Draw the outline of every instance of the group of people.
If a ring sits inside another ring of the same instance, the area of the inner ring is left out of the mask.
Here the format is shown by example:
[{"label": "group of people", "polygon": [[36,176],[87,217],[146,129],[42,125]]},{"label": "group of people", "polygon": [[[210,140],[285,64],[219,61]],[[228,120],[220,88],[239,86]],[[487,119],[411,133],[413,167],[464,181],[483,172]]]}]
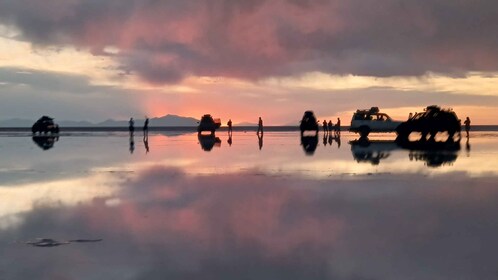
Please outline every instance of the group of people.
[{"label": "group of people", "polygon": [[[149,119],[150,118],[146,117],[144,122],[143,131],[143,139],[144,145],[146,149],[146,153],[150,152],[149,151],[148,139],[149,121]],[[130,118],[129,123],[130,142],[130,153],[133,153],[135,148],[134,141],[134,136],[133,138],[135,128],[134,127],[134,122],[133,118]]]},{"label": "group of people", "polygon": [[325,134],[334,132],[336,134],[340,134],[341,127],[341,123],[340,118],[337,118],[337,121],[335,125],[334,125],[330,119],[328,122],[325,119],[322,124],[323,128],[323,130]]},{"label": "group of people", "polygon": [[[258,122],[258,126],[257,133],[258,135],[263,134],[263,122],[261,117],[260,116]],[[232,122],[230,118],[227,123],[228,131],[229,136],[231,136],[233,131]]]},{"label": "group of people", "polygon": [[[149,123],[149,119],[150,118],[146,117],[144,123],[143,130],[144,134],[144,138],[148,136]],[[134,119],[132,118],[130,118],[129,123],[129,130],[130,134],[133,134],[134,132]]]}]

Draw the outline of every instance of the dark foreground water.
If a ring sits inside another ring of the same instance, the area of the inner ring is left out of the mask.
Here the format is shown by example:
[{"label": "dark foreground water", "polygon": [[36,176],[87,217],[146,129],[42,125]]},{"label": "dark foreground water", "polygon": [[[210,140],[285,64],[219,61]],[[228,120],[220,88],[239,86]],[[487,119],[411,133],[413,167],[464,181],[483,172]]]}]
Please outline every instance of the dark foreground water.
[{"label": "dark foreground water", "polygon": [[267,132],[261,140],[252,132],[236,132],[230,140],[224,132],[215,138],[179,133],[151,133],[146,142],[140,133],[131,138],[126,133],[66,133],[58,138],[32,138],[30,134],[2,132],[0,139],[0,279],[335,279],[354,280],[387,279],[498,279],[498,132],[475,132],[458,144],[429,145],[418,143],[407,145],[396,144],[389,136],[380,136],[367,143],[350,142],[356,137],[344,132],[341,137],[301,137],[295,132]]}]

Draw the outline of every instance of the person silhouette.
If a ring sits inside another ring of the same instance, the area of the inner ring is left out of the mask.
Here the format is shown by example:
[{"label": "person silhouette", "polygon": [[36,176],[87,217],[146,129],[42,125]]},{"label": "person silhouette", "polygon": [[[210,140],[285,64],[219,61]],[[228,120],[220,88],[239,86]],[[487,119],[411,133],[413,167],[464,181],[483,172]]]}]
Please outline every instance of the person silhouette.
[{"label": "person silhouette", "polygon": [[467,139],[469,136],[470,126],[471,122],[468,116],[467,115],[465,122],[464,120],[466,135]]},{"label": "person silhouette", "polygon": [[129,129],[130,135],[133,135],[134,129],[134,122],[133,118],[130,118],[129,123]]},{"label": "person silhouette", "polygon": [[259,117],[258,124],[258,128],[257,133],[259,136],[259,133],[263,134],[263,122],[261,117]]},{"label": "person silhouette", "polygon": [[327,122],[325,119],[323,122],[323,129],[325,135],[328,131],[327,126]]},{"label": "person silhouette", "polygon": [[340,118],[337,118],[337,122],[335,126],[335,130],[337,134],[340,134],[341,128],[341,123]]},{"label": "person silhouette", "polygon": [[228,130],[228,134],[231,135],[232,133],[232,122],[230,118],[228,122],[227,121]]},{"label": "person silhouette", "polygon": [[331,120],[329,120],[328,125],[328,130],[330,134],[333,130],[333,124]]},{"label": "person silhouette", "polygon": [[148,132],[149,118],[146,116],[143,128],[144,136],[145,138],[146,134],[148,137]]}]

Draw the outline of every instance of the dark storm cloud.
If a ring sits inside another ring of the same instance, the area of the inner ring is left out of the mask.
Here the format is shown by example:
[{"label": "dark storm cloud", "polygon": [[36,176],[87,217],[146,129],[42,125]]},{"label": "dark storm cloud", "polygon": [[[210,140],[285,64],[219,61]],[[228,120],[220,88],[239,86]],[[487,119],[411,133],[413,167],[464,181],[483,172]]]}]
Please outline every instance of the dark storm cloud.
[{"label": "dark storm cloud", "polygon": [[116,0],[99,1],[93,0],[74,0],[22,1],[0,0],[0,22],[11,24],[21,29],[20,37],[37,45],[62,45],[69,44],[89,49],[96,54],[103,54],[106,45],[116,46],[123,51],[116,57],[127,69],[154,83],[174,83],[189,75],[224,76],[251,79],[273,76],[297,74],[309,71],[322,71],[327,73],[384,76],[424,75],[428,70],[449,75],[460,75],[468,71],[498,71],[498,37],[494,35],[498,27],[498,2],[490,0],[468,1],[442,0],[438,1],[390,0],[371,1],[357,0],[344,1],[326,0],[229,1],[225,0],[203,1],[181,0],[156,1]]},{"label": "dark storm cloud", "polygon": [[[8,279],[24,279],[32,277],[43,279],[66,278],[105,279],[232,279],[236,278],[257,279],[401,279],[495,279],[495,266],[497,225],[495,217],[498,207],[494,177],[471,178],[464,174],[454,173],[425,177],[418,174],[395,174],[358,177],[354,180],[334,179],[320,180],[256,175],[249,172],[218,175],[187,176],[182,171],[158,166],[150,168],[121,186],[121,204],[108,208],[102,198],[71,207],[56,205],[39,205],[30,212],[18,214],[23,222],[17,227],[0,230],[0,248],[6,258],[0,258],[0,275]],[[60,240],[76,238],[103,238],[99,244],[73,244],[57,248],[36,248],[9,242],[16,240],[28,240],[39,236],[55,238]]]}]

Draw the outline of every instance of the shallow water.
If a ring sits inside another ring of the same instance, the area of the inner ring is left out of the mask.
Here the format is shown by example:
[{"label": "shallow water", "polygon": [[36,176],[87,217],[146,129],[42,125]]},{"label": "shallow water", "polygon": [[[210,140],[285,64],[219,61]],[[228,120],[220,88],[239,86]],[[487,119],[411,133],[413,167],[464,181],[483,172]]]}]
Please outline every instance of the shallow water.
[{"label": "shallow water", "polygon": [[[226,133],[218,134],[219,140],[207,137],[199,139],[195,133],[150,133],[146,142],[140,133],[131,138],[125,133],[65,133],[57,139],[46,138],[34,141],[29,134],[3,132],[0,136],[0,250],[0,279],[332,279],[496,279],[496,268],[498,225],[497,165],[498,161],[498,132],[474,132],[468,142],[464,137],[459,145],[400,147],[390,135],[376,135],[367,143],[354,142],[357,136],[344,132],[340,138],[308,138],[302,140],[297,132],[267,132],[261,140],[252,132],[234,132],[230,145]],[[46,238],[62,242],[72,240],[103,240],[96,242],[69,242],[49,247],[37,247],[25,242]]]}]

